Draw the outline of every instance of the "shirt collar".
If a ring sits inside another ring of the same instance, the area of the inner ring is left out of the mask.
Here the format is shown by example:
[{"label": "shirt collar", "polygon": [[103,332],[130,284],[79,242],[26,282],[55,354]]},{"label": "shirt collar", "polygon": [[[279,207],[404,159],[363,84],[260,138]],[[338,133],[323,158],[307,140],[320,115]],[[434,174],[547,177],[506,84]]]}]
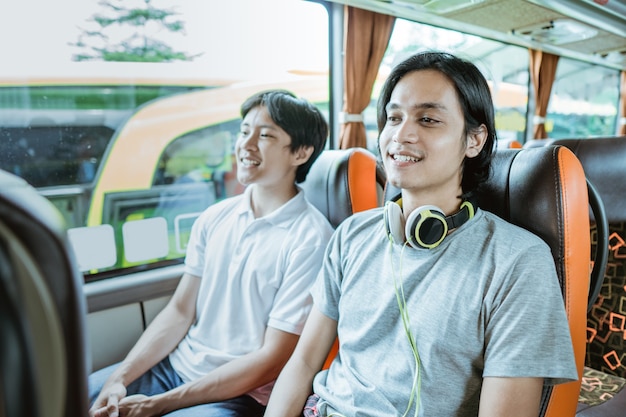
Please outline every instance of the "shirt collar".
[{"label": "shirt collar", "polygon": [[[258,219],[280,227],[288,227],[298,215],[307,209],[307,202],[302,188],[296,185],[298,191],[296,195],[277,209],[268,215]],[[252,219],[254,219],[254,214],[252,210],[251,199],[251,193],[252,187],[246,187],[242,197],[242,200],[238,207],[237,211],[239,215],[248,215]]]}]

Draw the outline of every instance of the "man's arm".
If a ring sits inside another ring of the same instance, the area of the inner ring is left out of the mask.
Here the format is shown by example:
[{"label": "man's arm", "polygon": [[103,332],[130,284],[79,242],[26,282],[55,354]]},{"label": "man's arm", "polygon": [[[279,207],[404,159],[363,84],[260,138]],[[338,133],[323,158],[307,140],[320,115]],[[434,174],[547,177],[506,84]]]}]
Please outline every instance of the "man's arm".
[{"label": "man's arm", "polygon": [[289,358],[298,341],[299,336],[268,327],[263,345],[260,349],[233,360],[221,366],[198,380],[184,384],[170,391],[150,397],[129,396],[120,403],[120,409],[124,413],[128,409],[138,407],[147,411],[147,415],[162,415],[177,409],[188,407],[199,404],[219,401],[239,396],[276,379],[282,368]]},{"label": "man's arm", "polygon": [[337,322],[326,316],[318,310],[314,306],[308,318],[301,337],[293,354],[280,374],[272,392],[265,415],[267,417],[275,416],[276,417],[301,416],[304,405],[312,390],[312,383],[315,375],[322,367],[337,336]]},{"label": "man's arm", "polygon": [[486,377],[484,379],[481,393],[479,411],[479,417],[537,417],[539,414],[539,410],[543,385],[543,378],[506,378]]},{"label": "man's arm", "polygon": [[[104,385],[100,393],[90,411],[90,415],[117,416],[117,403],[127,394],[125,388],[132,382],[160,361],[174,349],[186,334],[195,317],[195,311],[196,301],[200,284],[200,277],[184,274],[180,281],[174,294],[162,311],[158,314],[145,331],[123,361],[112,374]],[[101,409],[101,413],[96,414],[97,409]]]}]

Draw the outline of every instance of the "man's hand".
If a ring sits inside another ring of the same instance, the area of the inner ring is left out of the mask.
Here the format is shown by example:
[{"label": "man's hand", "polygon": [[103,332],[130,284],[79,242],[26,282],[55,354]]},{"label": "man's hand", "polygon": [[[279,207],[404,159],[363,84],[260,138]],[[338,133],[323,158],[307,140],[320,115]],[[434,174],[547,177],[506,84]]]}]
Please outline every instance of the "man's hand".
[{"label": "man's hand", "polygon": [[162,412],[156,408],[156,402],[154,401],[157,397],[150,397],[140,394],[133,395],[123,398],[119,403],[120,417],[149,417],[162,415]]},{"label": "man's hand", "polygon": [[89,411],[89,417],[120,417],[119,408],[119,402],[126,396],[127,392],[126,387],[120,383],[115,383],[108,386],[104,386],[102,390]]}]

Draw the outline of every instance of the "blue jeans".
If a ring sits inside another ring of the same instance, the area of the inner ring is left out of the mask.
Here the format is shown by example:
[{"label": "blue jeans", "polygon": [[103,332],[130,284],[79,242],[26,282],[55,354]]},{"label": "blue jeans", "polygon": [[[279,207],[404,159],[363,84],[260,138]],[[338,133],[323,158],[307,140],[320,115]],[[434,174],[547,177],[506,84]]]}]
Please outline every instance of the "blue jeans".
[{"label": "blue jeans", "polygon": [[[242,396],[219,402],[198,405],[174,411],[166,415],[170,417],[249,417],[257,416],[262,417],[266,408],[248,395]],[[167,357],[127,387],[127,395],[140,394],[150,396],[165,392],[177,387],[184,383],[172,367]],[[90,405],[94,402],[106,380],[118,365],[115,364],[92,373],[89,377],[89,393]]]}]

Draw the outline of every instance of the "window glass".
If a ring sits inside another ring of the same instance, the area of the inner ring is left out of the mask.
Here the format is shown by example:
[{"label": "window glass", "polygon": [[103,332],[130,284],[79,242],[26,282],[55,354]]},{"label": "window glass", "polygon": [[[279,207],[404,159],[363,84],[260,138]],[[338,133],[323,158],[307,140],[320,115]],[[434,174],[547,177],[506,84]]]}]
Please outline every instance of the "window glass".
[{"label": "window glass", "polygon": [[552,89],[546,120],[546,131],[549,138],[581,138],[603,136],[611,136],[615,134],[618,111],[619,91],[619,71],[562,57],[558,60],[555,82]]},{"label": "window glass", "polygon": [[[154,99],[199,88],[209,88],[207,85],[190,86],[164,85],[127,85],[131,80],[123,76],[124,67],[100,65],[100,69],[110,68],[111,76],[119,78],[118,85],[109,80],[107,85],[89,85],[89,83],[104,83],[105,79],[95,76],[88,76],[82,72],[93,69],[93,64],[67,66],[76,72],[74,79],[69,75],[53,77],[45,81],[39,76],[2,80],[8,85],[0,86],[0,168],[21,176],[35,187],[51,187],[87,183],[93,180],[104,153],[115,132],[134,112],[136,108]],[[86,84],[78,86],[64,84],[81,82]],[[50,85],[38,85],[45,82]]]},{"label": "window glass", "polygon": [[528,104],[528,82],[529,78],[528,65],[529,57],[526,49],[454,31],[397,18],[388,47],[382,62],[372,96],[372,102],[364,114],[368,138],[368,148],[377,153],[376,102],[385,79],[394,66],[412,54],[426,50],[442,50],[470,60],[476,64],[490,84],[494,101],[496,116],[496,128],[499,140],[507,144],[513,141],[523,143],[526,129],[526,116]]},{"label": "window glass", "polygon": [[[65,217],[79,262],[88,279],[98,279],[124,268],[182,262],[191,225],[199,213],[211,204],[244,191],[237,180],[233,151],[240,124],[239,106],[249,95],[271,88],[285,88],[316,103],[327,116],[329,106],[328,75],[328,11],[322,4],[306,1],[280,0],[233,0],[225,2],[194,1],[184,3],[127,1],[115,10],[96,0],[44,3],[34,0],[24,0],[11,7],[11,13],[0,13],[0,37],[16,40],[0,44],[4,64],[0,68],[0,169],[22,177],[49,199]],[[138,26],[123,22],[123,11],[150,6],[160,12],[152,16],[165,16]],[[100,27],[97,15],[111,18],[115,23]],[[36,8],[38,17],[55,15],[55,19],[35,18],[31,11]],[[33,37],[31,33],[46,33],[45,37]]]}]

